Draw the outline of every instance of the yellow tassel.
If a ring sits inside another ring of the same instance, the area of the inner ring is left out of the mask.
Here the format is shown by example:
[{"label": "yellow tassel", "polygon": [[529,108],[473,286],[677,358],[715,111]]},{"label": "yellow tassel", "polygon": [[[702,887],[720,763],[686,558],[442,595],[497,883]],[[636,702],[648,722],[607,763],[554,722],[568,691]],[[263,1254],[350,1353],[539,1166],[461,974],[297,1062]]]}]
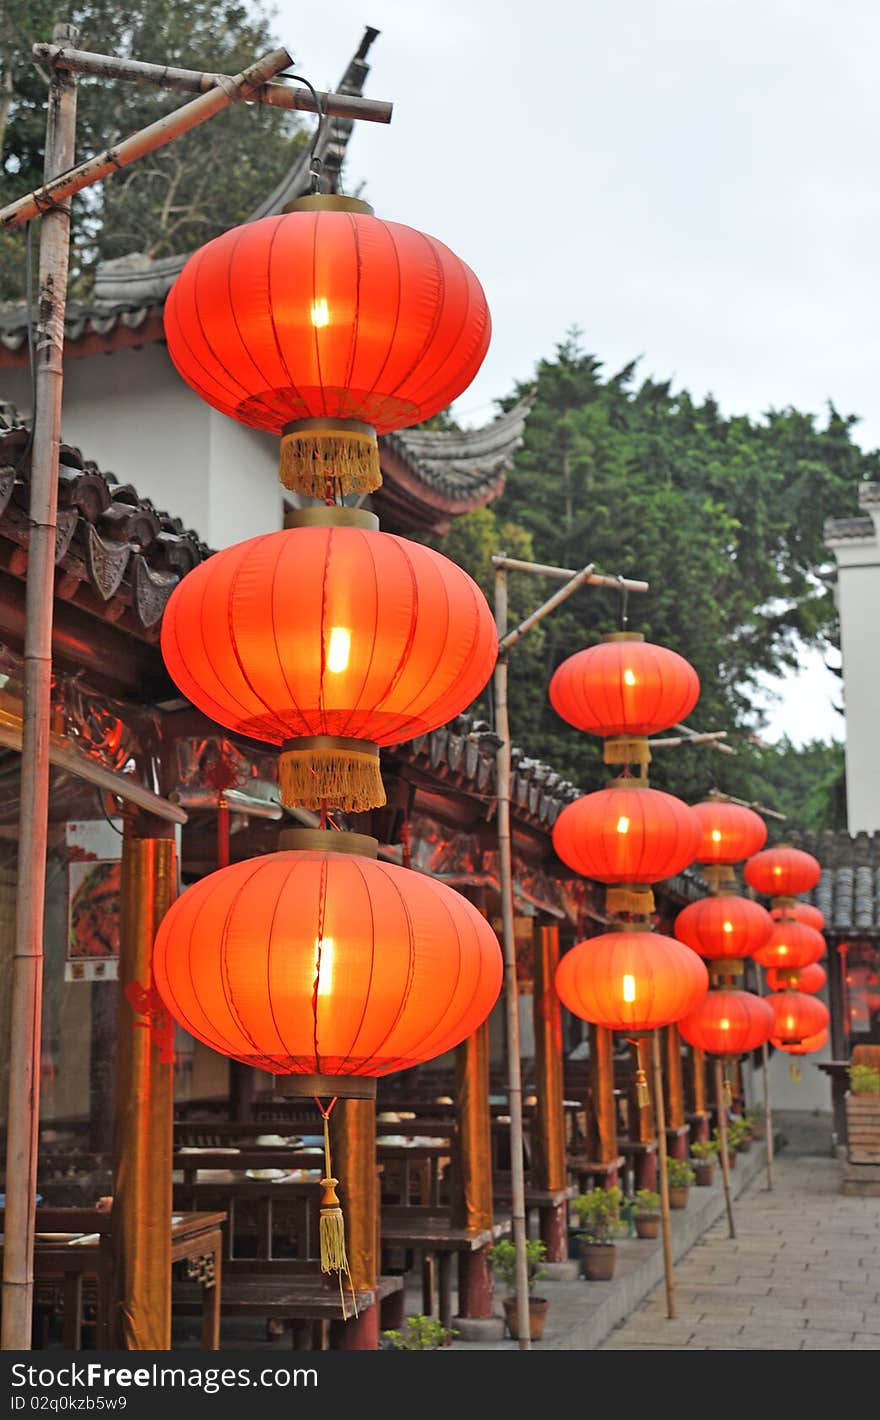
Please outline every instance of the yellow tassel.
[{"label": "yellow tassel", "polygon": [[611,736],[606,739],[604,745],[604,764],[650,764],[652,756],[647,738],[643,736]]},{"label": "yellow tassel", "polygon": [[636,1072],[635,1078],[636,1096],[637,1103],[639,1108],[644,1108],[648,1106],[650,1102],[650,1094],[645,1071],[639,1067]]},{"label": "yellow tassel", "polygon": [[323,1118],[324,1130],[325,1177],[321,1179],[322,1193],[319,1218],[319,1237],[321,1270],[323,1274],[337,1273],[338,1278],[343,1319],[348,1320],[343,1282],[343,1275],[347,1278],[351,1295],[354,1317],[358,1315],[356,1295],[351,1277],[345,1243],[344,1219],[339,1199],[336,1193],[337,1178],[331,1176],[331,1162],[329,1128],[329,1119],[335,1098],[326,1112],[318,1103]]},{"label": "yellow tassel", "polygon": [[337,747],[296,747],[296,741],[290,741],[283,747],[279,760],[279,779],[281,799],[285,805],[320,810],[322,806],[355,813],[386,804],[386,795],[380,772],[378,750],[368,751],[348,747],[342,741]]},{"label": "yellow tassel", "polygon": [[655,905],[654,895],[650,888],[630,885],[613,885],[606,888],[606,912],[610,915],[625,913],[643,916],[649,916],[653,913]]},{"label": "yellow tassel", "polygon": [[308,428],[303,430],[293,429],[282,434],[280,454],[279,480],[286,489],[314,498],[325,498],[330,480],[335,492],[342,496],[351,493],[363,495],[376,490],[382,482],[376,433],[350,430]]},{"label": "yellow tassel", "polygon": [[733,1094],[732,1083],[725,1070],[723,1078],[723,1098],[726,1105],[731,1105],[733,1100]]},{"label": "yellow tassel", "polygon": [[736,884],[736,878],[734,869],[731,865],[709,864],[703,867],[703,874],[712,892],[718,893],[724,888]]}]

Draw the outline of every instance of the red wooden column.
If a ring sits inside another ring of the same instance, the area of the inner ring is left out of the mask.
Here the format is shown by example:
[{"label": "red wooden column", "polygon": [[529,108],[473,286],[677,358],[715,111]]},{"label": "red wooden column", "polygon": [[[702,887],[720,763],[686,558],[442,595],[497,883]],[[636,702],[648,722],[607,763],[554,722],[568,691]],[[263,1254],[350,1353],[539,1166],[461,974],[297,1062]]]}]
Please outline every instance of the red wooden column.
[{"label": "red wooden column", "polygon": [[[597,1139],[597,1162],[610,1163],[620,1158],[618,1145],[616,1104],[614,1088],[613,1034],[609,1029],[590,1024],[589,1028],[590,1050],[590,1068],[594,1122]],[[620,1182],[616,1167],[608,1173],[606,1181],[609,1187]]]},{"label": "red wooden column", "polygon": [[668,1131],[676,1131],[669,1138],[668,1148],[671,1156],[685,1161],[689,1154],[684,1096],[680,1034],[676,1025],[671,1023],[663,1032],[665,1051],[666,1112]]},{"label": "red wooden column", "polygon": [[[334,1176],[339,1179],[338,1191],[345,1220],[346,1248],[354,1288],[375,1288],[379,1273],[379,1195],[376,1156],[376,1107],[373,1099],[339,1099],[331,1113],[331,1141]],[[354,1319],[330,1322],[330,1349],[377,1350],[380,1325],[380,1309],[378,1302]]]},{"label": "red wooden column", "polygon": [[[636,1086],[637,1104],[638,1138],[640,1143],[655,1146],[637,1155],[635,1170],[635,1188],[657,1190],[657,1170],[656,1131],[651,1082],[652,1072],[652,1045],[650,1035],[636,1039],[635,1044],[635,1067],[638,1080],[644,1075],[644,1087]],[[638,1100],[639,1093],[643,1099]]]},{"label": "red wooden column", "polygon": [[[534,1146],[533,1178],[536,1189],[550,1193],[565,1189],[568,1181],[566,1162],[563,1084],[561,1006],[555,990],[555,975],[559,957],[558,926],[538,927],[534,942],[534,966],[533,1009],[535,1045],[536,1127]],[[547,1261],[552,1263],[568,1261],[567,1201],[539,1203],[540,1235],[545,1244]]]},{"label": "red wooden column", "polygon": [[[457,1151],[453,1176],[452,1216],[454,1226],[482,1229],[492,1227],[494,1210],[489,1093],[489,1028],[488,1021],[456,1048],[454,1093],[457,1127]],[[493,1277],[487,1246],[468,1254],[459,1254],[459,1317],[472,1319],[491,1318],[493,1311]]]}]

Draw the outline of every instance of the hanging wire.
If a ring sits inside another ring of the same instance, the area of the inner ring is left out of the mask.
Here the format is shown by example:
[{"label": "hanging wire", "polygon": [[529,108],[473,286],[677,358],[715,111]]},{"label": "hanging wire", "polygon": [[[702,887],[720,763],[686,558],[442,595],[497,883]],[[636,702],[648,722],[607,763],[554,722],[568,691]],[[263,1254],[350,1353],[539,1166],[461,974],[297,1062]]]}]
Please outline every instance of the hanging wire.
[{"label": "hanging wire", "polygon": [[317,193],[320,189],[320,181],[324,162],[317,156],[317,148],[325,126],[327,116],[323,108],[318,92],[309,80],[302,75],[286,72],[278,77],[288,78],[301,83],[308,89],[315,103],[318,116],[318,120],[309,149],[309,172],[311,181],[310,188],[311,193]]},{"label": "hanging wire", "polygon": [[625,632],[628,627],[628,605],[629,591],[625,584],[625,580],[622,574],[617,574],[617,579],[620,585],[621,604],[620,605],[620,629]]}]

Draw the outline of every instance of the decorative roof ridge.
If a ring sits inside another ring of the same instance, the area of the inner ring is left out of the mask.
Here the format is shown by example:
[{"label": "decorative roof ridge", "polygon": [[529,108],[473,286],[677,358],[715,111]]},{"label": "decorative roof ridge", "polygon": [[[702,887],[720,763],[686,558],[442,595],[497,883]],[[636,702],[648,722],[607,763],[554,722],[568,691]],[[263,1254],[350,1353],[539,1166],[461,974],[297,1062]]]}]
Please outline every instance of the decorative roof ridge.
[{"label": "decorative roof ridge", "polygon": [[527,418],[534,404],[535,391],[531,391],[508,411],[498,415],[486,425],[461,431],[426,429],[416,426],[383,435],[379,443],[402,461],[413,474],[453,500],[471,500],[485,494],[485,500],[501,491],[503,480],[511,465],[516,451],[523,443]]}]

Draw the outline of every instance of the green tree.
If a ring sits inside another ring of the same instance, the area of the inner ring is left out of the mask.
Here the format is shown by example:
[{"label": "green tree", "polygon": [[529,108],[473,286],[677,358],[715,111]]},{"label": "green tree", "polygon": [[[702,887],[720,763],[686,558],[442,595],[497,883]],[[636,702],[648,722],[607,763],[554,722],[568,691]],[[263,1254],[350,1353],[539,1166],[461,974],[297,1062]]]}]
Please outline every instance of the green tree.
[{"label": "green tree", "polygon": [[[206,123],[78,197],[73,202],[71,284],[74,295],[86,296],[96,262],[137,251],[154,258],[187,252],[245,218],[281,177],[306,137],[292,113],[239,102]],[[257,0],[143,0],[123,5],[117,0],[74,0],[68,8],[48,0],[5,0],[0,9],[0,201],[7,202],[39,185],[42,169],[49,73],[33,63],[32,43],[50,39],[54,20],[66,18],[79,27],[81,48],[191,68],[234,73],[277,46],[268,15]],[[84,78],[79,81],[77,116],[77,159],[90,155],[157,119],[192,96],[128,82]],[[0,300],[20,300],[24,293],[23,233],[5,238],[0,251]]]}]

